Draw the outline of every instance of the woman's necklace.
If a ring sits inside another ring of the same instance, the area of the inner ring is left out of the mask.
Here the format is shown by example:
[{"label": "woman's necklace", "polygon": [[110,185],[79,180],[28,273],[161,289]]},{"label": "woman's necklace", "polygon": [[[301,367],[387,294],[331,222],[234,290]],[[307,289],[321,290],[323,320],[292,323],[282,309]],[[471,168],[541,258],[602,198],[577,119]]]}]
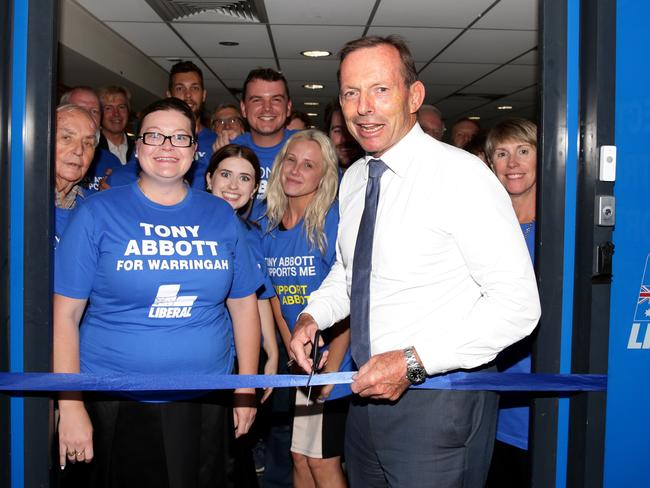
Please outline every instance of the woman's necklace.
[{"label": "woman's necklace", "polygon": [[524,237],[524,239],[528,239],[527,238],[531,232],[533,227],[535,223],[535,220],[532,220],[532,221],[526,224],[526,226],[523,231]]}]

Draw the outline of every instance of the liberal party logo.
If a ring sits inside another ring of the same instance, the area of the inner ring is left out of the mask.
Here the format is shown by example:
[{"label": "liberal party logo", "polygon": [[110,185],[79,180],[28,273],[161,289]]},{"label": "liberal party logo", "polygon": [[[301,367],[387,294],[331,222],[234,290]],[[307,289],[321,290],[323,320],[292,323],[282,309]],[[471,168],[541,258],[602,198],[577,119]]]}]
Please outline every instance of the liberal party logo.
[{"label": "liberal party logo", "polygon": [[631,329],[627,349],[650,349],[650,276],[648,276],[648,263],[650,255],[647,255],[643,275],[638,295],[634,317],[634,322]]},{"label": "liberal party logo", "polygon": [[157,294],[148,314],[148,318],[184,318],[191,317],[192,307],[198,296],[178,296],[180,289],[180,284],[172,284],[170,285],[161,285],[158,290]]}]

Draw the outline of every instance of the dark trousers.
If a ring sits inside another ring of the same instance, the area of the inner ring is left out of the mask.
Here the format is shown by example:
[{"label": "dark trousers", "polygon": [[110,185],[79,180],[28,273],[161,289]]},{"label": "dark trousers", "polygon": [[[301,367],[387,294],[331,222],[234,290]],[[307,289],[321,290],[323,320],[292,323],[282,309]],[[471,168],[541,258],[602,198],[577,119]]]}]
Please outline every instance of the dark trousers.
[{"label": "dark trousers", "polygon": [[230,423],[227,416],[229,397],[219,392],[196,400],[167,403],[140,403],[133,401],[111,400],[92,400],[85,403],[93,425],[93,444],[95,456],[91,464],[79,463],[66,467],[65,471],[60,473],[60,486],[80,488],[192,488],[226,486],[227,445],[224,434]]},{"label": "dark trousers", "polygon": [[345,456],[350,487],[434,487],[438,488],[455,487],[478,488],[485,484],[490,462],[495,435],[498,401],[497,393],[481,392],[433,390],[409,390],[396,402],[380,402],[368,401],[355,397],[350,407],[347,423],[345,443]]}]

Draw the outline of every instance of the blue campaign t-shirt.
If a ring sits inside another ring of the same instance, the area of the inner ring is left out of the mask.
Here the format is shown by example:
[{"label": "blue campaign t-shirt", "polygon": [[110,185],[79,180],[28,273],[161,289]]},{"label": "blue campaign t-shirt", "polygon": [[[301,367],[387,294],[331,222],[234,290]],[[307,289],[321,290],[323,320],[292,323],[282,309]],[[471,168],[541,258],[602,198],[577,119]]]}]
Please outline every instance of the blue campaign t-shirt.
[{"label": "blue campaign t-shirt", "polygon": [[254,203],[250,218],[255,222],[265,214],[265,207],[263,203],[267,184],[274,160],[288,139],[298,131],[285,129],[282,141],[278,145],[267,147],[258,146],[253,142],[251,133],[247,132],[242,134],[230,142],[248,147],[255,153],[259,160],[261,169],[261,179],[256,200]]},{"label": "blue campaign t-shirt", "polygon": [[[336,259],[336,241],[339,218],[338,204],[334,203],[327,213],[324,230],[327,238],[327,250],[323,255],[317,247],[313,248],[308,241],[302,220],[291,229],[285,230],[274,229],[263,234],[263,249],[270,277],[278,298],[283,316],[292,332],[298,316],[307,304],[310,294],[318,288],[329,272]],[[349,385],[335,385],[328,399],[336,399],[351,393]],[[349,347],[339,369],[339,371],[350,371],[354,369]],[[263,228],[267,229],[268,221],[263,219]]]},{"label": "blue campaign t-shirt", "polygon": [[[497,439],[503,442],[524,450],[528,450],[529,410],[530,397],[524,394],[507,392],[501,394],[497,426]],[[512,345],[500,353],[497,359],[497,366],[499,371],[507,373],[531,373],[531,363],[530,344],[529,340],[525,339]],[[531,259],[534,263],[535,221],[524,224],[520,224]]]},{"label": "blue campaign t-shirt", "polygon": [[253,224],[248,223],[241,220],[246,239],[251,251],[251,253],[263,277],[263,284],[257,291],[258,299],[269,299],[276,295],[275,290],[269,276],[268,270],[264,256],[262,246],[262,233],[261,228]]},{"label": "blue campaign t-shirt", "polygon": [[205,126],[197,135],[197,140],[198,144],[194,161],[190,169],[184,177],[190,183],[191,187],[200,190],[206,190],[206,184],[205,175],[213,152],[212,147],[217,138],[217,134]]},{"label": "blue campaign t-shirt", "polygon": [[80,328],[80,366],[82,372],[100,374],[226,374],[231,372],[233,359],[231,347],[232,334],[225,305],[226,298],[240,298],[255,293],[262,281],[236,215],[227,203],[207,193],[190,190],[182,202],[172,206],[161,206],[146,198],[136,184],[107,190],[89,197],[71,219],[55,253],[55,292],[66,297],[90,300]]},{"label": "blue campaign t-shirt", "polygon": [[134,182],[138,179],[140,171],[140,166],[134,152],[126,165],[121,165],[118,167],[113,168],[112,173],[106,177],[106,182],[111,188],[114,187],[125,186]]}]

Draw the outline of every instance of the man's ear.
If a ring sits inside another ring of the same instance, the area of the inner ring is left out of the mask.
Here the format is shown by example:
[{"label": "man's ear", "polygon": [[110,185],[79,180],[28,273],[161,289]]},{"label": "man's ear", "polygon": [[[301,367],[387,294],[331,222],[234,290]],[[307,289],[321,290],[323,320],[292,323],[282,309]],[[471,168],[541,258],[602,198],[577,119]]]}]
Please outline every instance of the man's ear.
[{"label": "man's ear", "polygon": [[418,80],[413,83],[409,89],[409,105],[410,113],[416,113],[419,109],[423,102],[425,98],[425,88],[422,82]]},{"label": "man's ear", "polygon": [[246,119],[247,117],[245,105],[243,100],[241,101],[240,102],[240,110],[243,118]]}]

